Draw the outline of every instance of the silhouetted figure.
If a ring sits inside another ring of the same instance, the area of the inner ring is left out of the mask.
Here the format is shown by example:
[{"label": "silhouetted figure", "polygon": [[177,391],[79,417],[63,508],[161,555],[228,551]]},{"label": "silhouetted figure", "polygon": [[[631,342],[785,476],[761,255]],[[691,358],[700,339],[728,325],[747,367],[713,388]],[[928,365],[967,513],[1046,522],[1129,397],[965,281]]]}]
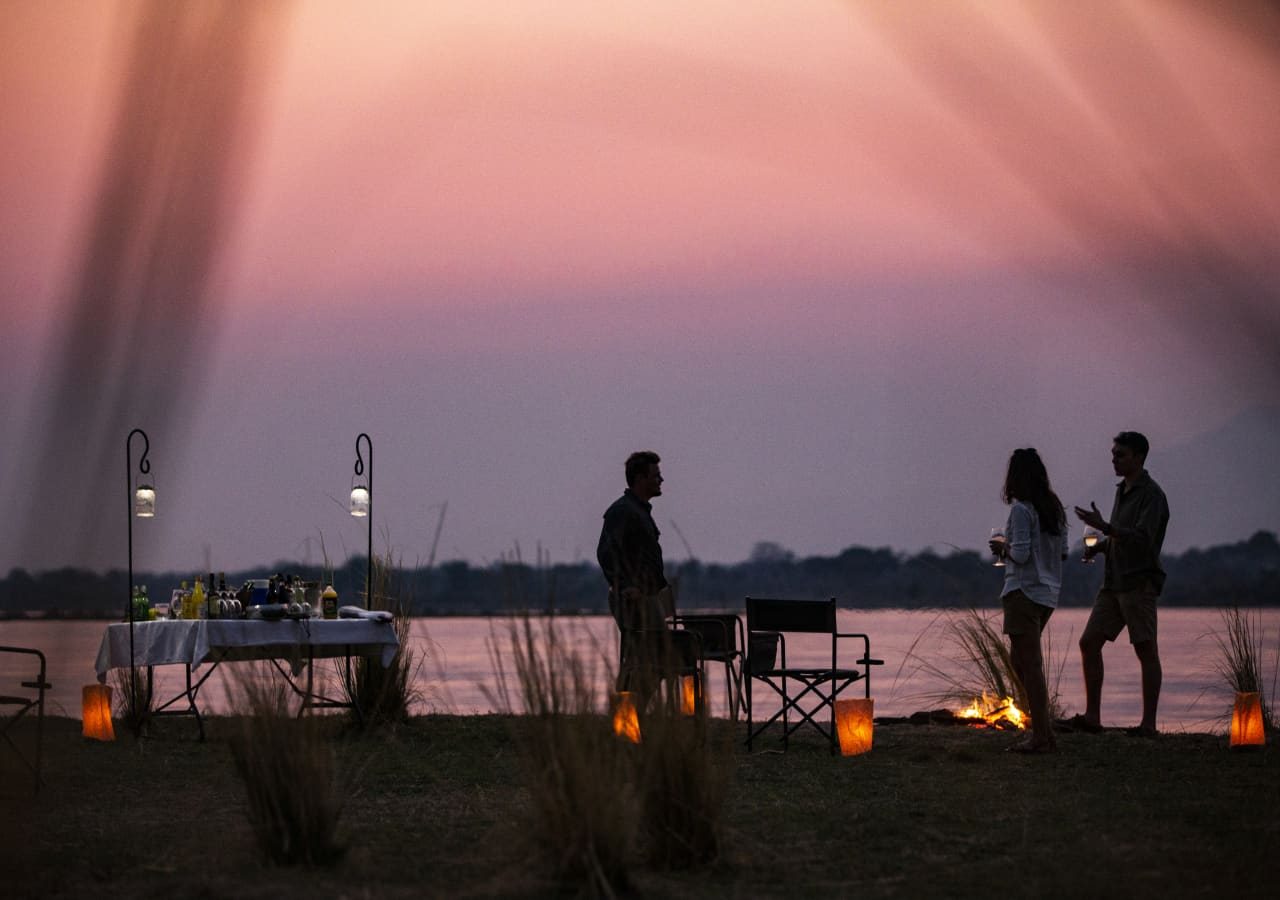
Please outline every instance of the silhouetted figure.
[{"label": "silhouetted figure", "polygon": [[1142,677],[1143,713],[1141,723],[1127,730],[1132,735],[1153,736],[1157,734],[1157,709],[1162,677],[1157,641],[1157,600],[1166,578],[1159,561],[1170,513],[1165,494],[1144,468],[1150,445],[1141,433],[1125,431],[1113,438],[1112,461],[1114,471],[1122,480],[1117,486],[1110,522],[1102,518],[1095,503],[1088,509],[1074,507],[1080,520],[1104,535],[1096,546],[1084,550],[1087,559],[1098,553],[1106,554],[1104,580],[1080,640],[1086,695],[1086,711],[1071,721],[1081,731],[1101,731],[1100,706],[1104,672],[1102,648],[1106,641],[1114,641],[1125,627],[1140,664]]},{"label": "silhouetted figure", "polygon": [[597,550],[597,558],[609,588],[609,609],[620,629],[621,649],[617,689],[633,691],[638,709],[643,709],[661,677],[675,638],[665,622],[674,611],[672,594],[665,575],[658,528],[652,517],[651,499],[661,495],[663,479],[659,456],[651,451],[639,451],[630,455],[625,464],[626,490],[606,511]]},{"label": "silhouetted figure", "polygon": [[1005,579],[1001,599],[1004,614],[1003,633],[1009,636],[1011,660],[1024,689],[1032,727],[1032,736],[1008,749],[1023,753],[1046,753],[1056,749],[1050,713],[1041,642],[1042,633],[1058,603],[1067,543],[1067,524],[1063,506],[1052,488],[1044,465],[1035,448],[1016,449],[1009,460],[1002,497],[1011,506],[1003,540],[990,541],[991,552],[1005,560]]}]

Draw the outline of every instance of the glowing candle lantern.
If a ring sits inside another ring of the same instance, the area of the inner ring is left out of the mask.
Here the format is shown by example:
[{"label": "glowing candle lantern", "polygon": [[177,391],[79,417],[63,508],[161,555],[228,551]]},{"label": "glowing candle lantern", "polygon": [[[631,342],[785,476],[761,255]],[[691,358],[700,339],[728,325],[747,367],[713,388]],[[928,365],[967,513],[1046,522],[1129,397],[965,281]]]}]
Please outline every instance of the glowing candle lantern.
[{"label": "glowing candle lantern", "polygon": [[141,518],[154,517],[156,496],[154,486],[144,483],[136,488],[134,496],[134,515]]},{"label": "glowing candle lantern", "polygon": [[612,720],[614,734],[636,744],[640,743],[640,729],[637,712],[629,692],[620,692],[614,696],[614,708]]},{"label": "glowing candle lantern", "polygon": [[1265,745],[1265,735],[1260,693],[1256,692],[1236,692],[1230,729],[1230,744],[1231,748],[1259,747]]},{"label": "glowing candle lantern", "polygon": [[111,701],[112,689],[109,685],[94,684],[83,687],[82,694],[82,733],[84,737],[104,741],[113,741],[115,737],[111,714]]},{"label": "glowing candle lantern", "polygon": [[873,736],[874,699],[852,699],[835,701],[836,730],[842,756],[859,755],[872,749]]},{"label": "glowing candle lantern", "polygon": [[697,689],[696,676],[692,675],[681,676],[681,710],[684,715],[691,716],[695,714],[697,709]]},{"label": "glowing candle lantern", "polygon": [[368,516],[370,507],[370,493],[368,487],[358,484],[352,488],[350,495],[350,514],[355,517],[364,517]]}]

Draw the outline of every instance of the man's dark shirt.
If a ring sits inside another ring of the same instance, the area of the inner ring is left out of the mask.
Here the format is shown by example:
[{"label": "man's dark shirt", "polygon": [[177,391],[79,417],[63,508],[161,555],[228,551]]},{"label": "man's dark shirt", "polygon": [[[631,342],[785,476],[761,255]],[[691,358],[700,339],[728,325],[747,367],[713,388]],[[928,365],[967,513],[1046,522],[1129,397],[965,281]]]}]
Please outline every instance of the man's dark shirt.
[{"label": "man's dark shirt", "polygon": [[619,593],[629,588],[635,588],[645,595],[653,595],[667,585],[659,539],[660,533],[652,517],[650,504],[640,499],[628,489],[606,511],[597,550],[598,562],[610,587]]},{"label": "man's dark shirt", "polygon": [[1110,521],[1105,560],[1104,587],[1119,591],[1141,590],[1145,582],[1150,582],[1158,594],[1162,589],[1166,575],[1160,564],[1160,554],[1170,514],[1165,494],[1145,470],[1127,493],[1123,480],[1118,484]]}]

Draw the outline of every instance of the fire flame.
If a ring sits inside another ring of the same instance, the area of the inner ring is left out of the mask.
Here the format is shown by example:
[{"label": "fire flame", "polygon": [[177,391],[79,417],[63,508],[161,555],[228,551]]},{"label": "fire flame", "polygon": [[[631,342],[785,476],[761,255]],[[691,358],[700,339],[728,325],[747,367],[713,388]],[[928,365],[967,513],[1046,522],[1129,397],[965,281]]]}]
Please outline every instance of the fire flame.
[{"label": "fire flame", "polygon": [[1009,697],[999,698],[984,692],[980,698],[975,698],[968,707],[956,713],[957,717],[977,720],[973,724],[983,724],[998,727],[1010,727],[1025,730],[1028,726],[1028,718],[1017,706],[1013,698]]}]

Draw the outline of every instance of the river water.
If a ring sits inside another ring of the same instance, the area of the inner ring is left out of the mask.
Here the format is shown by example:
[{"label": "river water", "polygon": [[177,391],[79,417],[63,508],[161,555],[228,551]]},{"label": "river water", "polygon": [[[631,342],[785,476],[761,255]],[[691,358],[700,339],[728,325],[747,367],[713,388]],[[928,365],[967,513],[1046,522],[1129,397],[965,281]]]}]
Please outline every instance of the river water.
[{"label": "river water", "polygon": [[[870,634],[873,654],[886,663],[873,671],[872,689],[877,715],[899,715],[956,704],[937,699],[947,687],[948,675],[959,672],[958,651],[948,635],[947,623],[957,612],[885,610],[840,611],[840,629]],[[409,644],[420,665],[415,682],[423,698],[417,712],[484,713],[498,711],[493,647],[509,658],[511,620],[474,617],[414,619]],[[1159,641],[1164,673],[1160,712],[1161,730],[1212,731],[1224,728],[1231,701],[1228,690],[1213,670],[1218,653],[1213,633],[1224,633],[1222,614],[1218,608],[1161,609]],[[51,714],[79,717],[81,687],[95,681],[94,663],[106,623],[101,621],[20,621],[0,621],[0,644],[33,647],[46,652],[52,686],[47,709]],[[1087,608],[1058,609],[1046,633],[1050,690],[1057,686],[1061,702],[1070,713],[1083,709],[1083,690],[1076,642],[1088,615]],[[1140,719],[1141,695],[1138,664],[1125,635],[1104,650],[1106,672],[1102,714],[1105,725],[1130,725]],[[562,635],[601,671],[616,658],[616,628],[608,616],[557,618]],[[1262,621],[1266,686],[1273,684],[1280,645],[1280,608],[1250,611]],[[231,708],[225,691],[228,665],[216,671],[201,694],[201,707],[217,714]],[[791,637],[788,642],[789,663],[829,656],[829,640]],[[723,676],[715,667],[708,670],[713,714],[725,715]],[[182,683],[180,666],[157,668],[158,691],[166,697]],[[11,679],[17,671],[8,655],[0,653],[0,679]],[[858,644],[849,644],[847,660],[856,658]],[[757,691],[758,714],[768,708]]]}]

